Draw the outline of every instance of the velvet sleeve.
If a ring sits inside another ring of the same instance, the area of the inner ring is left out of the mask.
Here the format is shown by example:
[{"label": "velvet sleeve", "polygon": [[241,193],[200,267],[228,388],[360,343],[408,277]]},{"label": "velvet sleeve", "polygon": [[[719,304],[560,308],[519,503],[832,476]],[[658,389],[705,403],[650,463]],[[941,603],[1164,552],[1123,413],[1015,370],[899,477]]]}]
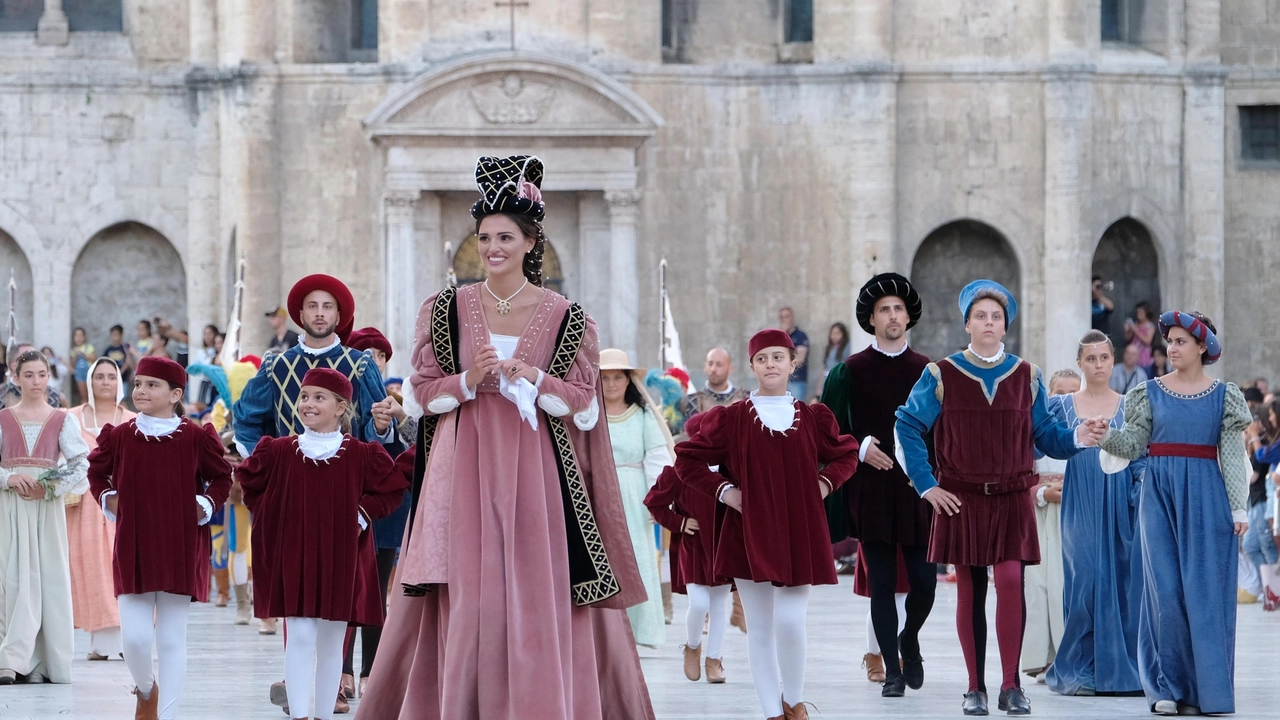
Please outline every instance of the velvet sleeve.
[{"label": "velvet sleeve", "polygon": [[832,491],[840,487],[852,477],[858,465],[859,444],[856,439],[846,434],[842,434],[834,414],[828,407],[822,404],[810,406],[814,415],[816,430],[816,443],[818,451],[818,461],[821,467],[819,477],[830,485]]},{"label": "velvet sleeve", "polygon": [[[437,361],[431,335],[431,314],[438,295],[433,295],[424,302],[419,311],[415,332],[416,338],[411,358],[414,371],[410,378],[414,397],[427,415],[441,415],[450,412],[472,397],[464,393],[464,373],[446,375]],[[461,356],[455,360],[461,367]]]},{"label": "velvet sleeve", "polygon": [[1069,459],[1084,449],[1076,444],[1076,430],[1052,413],[1048,408],[1047,393],[1040,369],[1033,365],[1031,374],[1032,392],[1032,424],[1035,448],[1050,457],[1062,460]]},{"label": "velvet sleeve", "polygon": [[227,501],[231,487],[231,467],[225,458],[225,451],[221,441],[211,425],[198,426],[198,487],[203,490],[202,494],[207,497],[214,509],[222,507]]},{"label": "velvet sleeve", "polygon": [[547,397],[559,399],[574,414],[587,410],[594,404],[596,384],[599,373],[599,348],[597,330],[594,320],[587,316],[585,335],[574,363],[564,380],[544,374],[538,388],[540,398]]},{"label": "velvet sleeve", "polygon": [[722,490],[733,484],[720,474],[711,470],[709,466],[726,466],[729,458],[730,424],[730,406],[720,406],[707,411],[697,434],[676,446],[676,471],[680,480],[718,501]]},{"label": "velvet sleeve", "polygon": [[270,480],[269,473],[274,464],[278,444],[287,440],[265,437],[260,442],[257,451],[245,458],[234,470],[235,478],[242,486],[244,503],[251,513],[259,512],[260,503]]},{"label": "velvet sleeve", "polygon": [[825,380],[819,402],[831,410],[842,433],[850,434],[852,425],[850,414],[850,407],[849,390],[852,384],[850,380],[850,371],[846,363],[841,362],[831,369]]},{"label": "velvet sleeve", "polygon": [[657,480],[644,499],[644,503],[653,517],[660,525],[674,533],[683,532],[685,518],[674,511],[672,507],[676,500],[681,486],[679,477],[674,467],[669,466],[658,476]]},{"label": "velvet sleeve", "polygon": [[357,438],[363,442],[380,442],[393,443],[396,439],[395,422],[393,418],[387,432],[380,434],[375,426],[371,410],[372,406],[386,398],[386,392],[378,367],[372,359],[371,352],[366,350],[356,364],[356,372],[353,383],[358,421],[353,429]]},{"label": "velvet sleeve", "polygon": [[279,355],[268,355],[255,375],[247,382],[233,408],[233,424],[236,445],[242,456],[247,458],[254,451],[261,437],[274,435],[275,430],[273,381],[269,373]]},{"label": "velvet sleeve", "polygon": [[365,466],[362,470],[364,478],[364,487],[359,503],[359,511],[369,523],[392,513],[401,505],[405,490],[410,486],[402,471],[397,468],[395,463],[382,445],[377,443],[366,443]]},{"label": "velvet sleeve", "polygon": [[1231,510],[1236,522],[1247,521],[1246,513],[1250,468],[1242,434],[1251,422],[1252,418],[1243,394],[1234,383],[1227,383],[1224,399],[1218,449],[1219,461]]},{"label": "velvet sleeve", "polygon": [[895,436],[894,443],[899,464],[904,468],[913,486],[921,496],[938,485],[933,468],[930,463],[928,445],[924,436],[932,429],[940,413],[944,389],[940,379],[940,371],[935,363],[930,363],[911,391],[905,404],[896,411]]},{"label": "velvet sleeve", "polygon": [[91,493],[97,503],[101,503],[101,497],[103,493],[114,489],[113,477],[116,449],[116,426],[108,424],[101,429],[97,438],[97,447],[90,452],[88,460],[89,464],[87,474]]}]

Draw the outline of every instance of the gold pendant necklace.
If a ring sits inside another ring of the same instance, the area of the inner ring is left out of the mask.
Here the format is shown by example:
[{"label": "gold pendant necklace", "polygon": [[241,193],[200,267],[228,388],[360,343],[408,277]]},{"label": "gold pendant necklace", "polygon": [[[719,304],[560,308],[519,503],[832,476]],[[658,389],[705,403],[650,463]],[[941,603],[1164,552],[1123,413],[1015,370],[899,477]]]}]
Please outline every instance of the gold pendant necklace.
[{"label": "gold pendant necklace", "polygon": [[505,317],[512,311],[511,301],[530,283],[526,277],[524,284],[514,293],[506,299],[501,298],[494,293],[488,285],[487,280],[483,283],[486,290],[496,301],[496,310],[500,316]]}]

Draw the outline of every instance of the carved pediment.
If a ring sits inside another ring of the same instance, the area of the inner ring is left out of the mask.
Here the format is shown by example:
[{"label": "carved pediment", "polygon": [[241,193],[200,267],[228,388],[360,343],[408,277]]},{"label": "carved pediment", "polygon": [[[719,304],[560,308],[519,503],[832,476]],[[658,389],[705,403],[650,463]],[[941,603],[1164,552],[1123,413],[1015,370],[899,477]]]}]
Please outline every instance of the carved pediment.
[{"label": "carved pediment", "polygon": [[431,70],[391,92],[364,122],[372,138],[450,136],[531,136],[578,137],[606,136],[645,137],[652,135],[663,121],[636,93],[598,70],[557,59],[507,53],[493,56],[474,57]]}]

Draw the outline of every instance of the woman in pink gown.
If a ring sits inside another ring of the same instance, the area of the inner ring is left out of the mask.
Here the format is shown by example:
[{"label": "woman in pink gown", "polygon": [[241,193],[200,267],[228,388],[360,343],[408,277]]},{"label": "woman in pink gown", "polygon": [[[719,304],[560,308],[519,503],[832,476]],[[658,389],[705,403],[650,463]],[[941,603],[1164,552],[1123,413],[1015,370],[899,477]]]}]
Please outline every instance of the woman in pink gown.
[{"label": "woman in pink gown", "polygon": [[537,718],[572,720],[642,720],[654,717],[624,608],[645,601],[620,497],[598,383],[599,348],[594,322],[562,296],[540,287],[542,249],[541,160],[523,157],[480,159],[475,176],[483,197],[472,209],[488,280],[439,294],[423,303],[415,335],[413,393],[426,412],[420,427],[411,514],[383,638],[360,709],[361,716],[379,720],[487,720]]},{"label": "woman in pink gown", "polygon": [[[115,536],[115,524],[107,521],[97,503],[91,499],[84,503],[79,495],[73,500],[67,500],[66,512],[73,610],[75,627],[91,633],[89,660],[105,660],[122,657],[119,616],[115,599],[113,575],[113,552]],[[106,425],[119,425],[137,416],[121,404],[124,394],[124,388],[118,368],[110,358],[102,357],[93,362],[88,374],[88,402],[70,410],[80,424],[82,436],[91,450],[97,447],[97,433]]]}]

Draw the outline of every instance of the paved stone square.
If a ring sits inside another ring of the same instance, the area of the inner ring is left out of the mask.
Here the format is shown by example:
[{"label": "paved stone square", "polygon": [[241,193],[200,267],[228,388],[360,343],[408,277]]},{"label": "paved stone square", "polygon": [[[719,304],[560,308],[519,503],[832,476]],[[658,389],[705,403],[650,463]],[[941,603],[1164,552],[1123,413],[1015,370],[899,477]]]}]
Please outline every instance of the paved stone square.
[{"label": "paved stone square", "polygon": [[[860,664],[865,645],[866,599],[853,597],[847,577],[840,586],[819,588],[812,594],[809,622],[809,655],[807,696],[820,712],[812,712],[813,719],[961,717],[958,704],[965,689],[965,673],[954,629],[955,585],[940,584],[938,600],[922,641],[926,662],[925,688],[900,699],[881,699],[878,687],[867,682]],[[268,685],[282,676],[281,636],[259,637],[255,627],[233,627],[234,609],[200,605],[191,612],[189,673],[180,718],[187,720],[269,720],[286,716],[266,701]],[[658,718],[665,720],[760,718],[746,665],[746,637],[731,627],[725,643],[725,665],[730,681],[719,687],[685,680],[680,661],[681,625],[668,626],[667,642],[659,649],[641,649],[642,661]],[[55,718],[86,720],[122,720],[132,717],[131,682],[123,662],[86,662],[87,635],[77,632],[77,657],[72,685],[14,686],[0,689],[0,718],[7,720],[48,720]],[[1264,614],[1258,605],[1239,607],[1236,686],[1238,718],[1272,718],[1280,695],[1280,684],[1274,672],[1274,659],[1280,646],[1280,613]],[[1054,695],[1043,686],[1029,684],[1034,717],[1071,719],[1151,717],[1142,698],[1071,698]],[[999,682],[995,633],[989,638],[988,683],[994,688]],[[679,621],[684,611],[684,596],[676,596],[676,616]],[[358,700],[352,709],[359,720],[377,720],[358,716]]]}]

